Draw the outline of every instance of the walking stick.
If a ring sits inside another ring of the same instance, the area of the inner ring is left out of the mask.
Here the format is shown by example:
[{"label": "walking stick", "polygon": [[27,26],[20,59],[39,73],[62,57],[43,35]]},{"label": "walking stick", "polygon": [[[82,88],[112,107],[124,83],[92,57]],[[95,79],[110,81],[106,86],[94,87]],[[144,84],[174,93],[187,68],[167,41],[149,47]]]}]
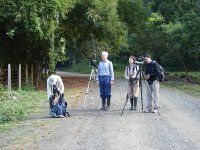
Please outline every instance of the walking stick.
[{"label": "walking stick", "polygon": [[124,111],[129,98],[128,94],[127,93],[126,100],[126,101],[123,109],[121,115],[122,116]]}]

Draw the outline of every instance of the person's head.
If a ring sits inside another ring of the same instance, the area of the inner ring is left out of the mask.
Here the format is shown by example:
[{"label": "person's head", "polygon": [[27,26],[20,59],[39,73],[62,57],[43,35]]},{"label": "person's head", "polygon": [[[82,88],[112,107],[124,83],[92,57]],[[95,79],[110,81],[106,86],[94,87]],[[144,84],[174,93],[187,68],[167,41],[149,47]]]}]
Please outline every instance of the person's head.
[{"label": "person's head", "polygon": [[136,58],[133,56],[129,56],[129,63],[132,64],[136,61]]},{"label": "person's head", "polygon": [[49,78],[49,83],[51,86],[56,85],[56,81],[57,83],[56,78],[54,78],[54,75],[51,75]]},{"label": "person's head", "polygon": [[108,59],[108,52],[104,51],[103,50],[101,57],[102,60],[105,61]]},{"label": "person's head", "polygon": [[148,63],[147,64],[152,62],[151,55],[149,54],[145,54],[144,57],[144,63]]}]

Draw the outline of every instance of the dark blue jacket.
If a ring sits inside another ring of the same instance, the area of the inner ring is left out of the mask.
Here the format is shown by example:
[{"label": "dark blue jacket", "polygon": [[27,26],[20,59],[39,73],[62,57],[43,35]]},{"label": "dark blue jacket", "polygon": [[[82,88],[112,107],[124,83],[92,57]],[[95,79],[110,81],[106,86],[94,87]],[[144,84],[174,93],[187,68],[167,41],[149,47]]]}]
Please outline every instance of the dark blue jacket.
[{"label": "dark blue jacket", "polygon": [[153,81],[158,80],[159,74],[159,64],[158,66],[157,62],[153,61],[151,63],[143,65],[145,66],[145,75],[148,75],[149,73],[150,77],[147,81],[150,85],[151,83],[152,85]]}]

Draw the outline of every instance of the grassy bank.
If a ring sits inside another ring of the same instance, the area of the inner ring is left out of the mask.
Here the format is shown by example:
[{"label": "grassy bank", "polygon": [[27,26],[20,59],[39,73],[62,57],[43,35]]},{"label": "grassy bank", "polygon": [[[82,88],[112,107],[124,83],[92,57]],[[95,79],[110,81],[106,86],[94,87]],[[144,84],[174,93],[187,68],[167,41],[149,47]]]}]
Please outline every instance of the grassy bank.
[{"label": "grassy bank", "polygon": [[2,130],[5,128],[10,126],[14,122],[15,122],[27,119],[34,115],[38,113],[44,112],[45,110],[41,107],[46,97],[46,92],[40,91],[28,90],[30,91],[9,91],[2,89],[0,91],[0,130]]},{"label": "grassy bank", "polygon": [[190,95],[195,97],[200,98],[200,72],[189,72],[189,77],[193,83],[189,83],[186,78],[185,76],[185,72],[168,72],[166,75],[166,77],[167,81],[163,82],[162,85],[167,88],[176,89],[184,92]]}]

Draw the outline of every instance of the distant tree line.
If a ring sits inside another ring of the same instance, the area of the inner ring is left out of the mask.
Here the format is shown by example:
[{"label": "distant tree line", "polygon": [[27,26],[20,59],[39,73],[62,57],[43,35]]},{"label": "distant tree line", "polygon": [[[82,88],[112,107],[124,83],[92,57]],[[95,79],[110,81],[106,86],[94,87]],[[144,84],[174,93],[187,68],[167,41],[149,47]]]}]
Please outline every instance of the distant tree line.
[{"label": "distant tree line", "polygon": [[154,58],[166,68],[170,70],[185,70],[200,71],[200,0],[167,0],[163,1],[157,0],[50,0],[0,0],[0,51],[1,65],[9,63],[19,63],[36,64],[40,65],[47,64],[52,72],[54,71],[56,64],[67,60],[71,62],[80,60],[84,58],[91,59],[99,55],[101,50],[107,50],[111,53],[112,59],[124,62],[128,55],[132,54],[139,56],[146,52],[150,53]]}]

